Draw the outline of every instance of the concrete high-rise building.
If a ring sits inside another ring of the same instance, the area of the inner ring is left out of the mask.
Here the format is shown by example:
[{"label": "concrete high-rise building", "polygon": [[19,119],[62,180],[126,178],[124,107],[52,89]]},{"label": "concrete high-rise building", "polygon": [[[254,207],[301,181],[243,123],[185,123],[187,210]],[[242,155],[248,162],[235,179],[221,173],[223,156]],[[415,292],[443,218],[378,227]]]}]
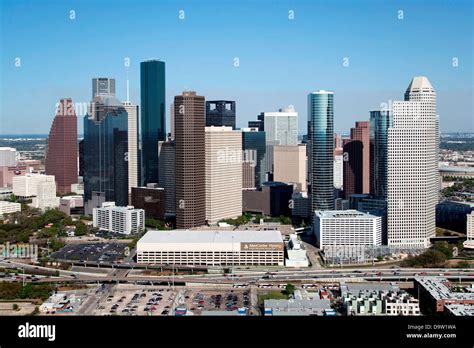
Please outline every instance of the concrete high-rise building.
[{"label": "concrete high-rise building", "polygon": [[18,176],[13,178],[13,194],[19,198],[32,199],[32,206],[43,210],[47,208],[57,208],[59,205],[59,197],[56,197],[56,187],[55,178],[53,175],[33,174],[27,174],[23,176]]},{"label": "concrete high-rise building", "polygon": [[351,129],[351,139],[343,147],[344,155],[343,184],[345,197],[348,198],[353,194],[370,193],[370,123],[366,121],[361,122],[356,122],[356,127]]},{"label": "concrete high-rise building", "polygon": [[145,187],[136,187],[132,188],[131,200],[132,204],[135,208],[144,210],[147,217],[164,221],[165,219],[165,214],[166,196],[164,188],[158,186],[158,184],[149,184]]},{"label": "concrete high-rise building", "polygon": [[214,224],[223,219],[231,218],[235,218],[242,215],[242,136],[241,131],[232,130],[232,127],[223,126],[219,127],[210,126],[205,128],[205,159],[206,163],[205,168],[206,181],[205,185],[206,189],[206,219],[209,224]]},{"label": "concrete high-rise building", "polygon": [[333,92],[321,90],[308,94],[308,117],[311,123],[310,130],[311,162],[311,189],[312,211],[319,210],[334,210],[334,181],[333,177],[334,169],[334,165],[333,161],[334,155],[334,131],[333,100],[334,96]]},{"label": "concrete high-rise building", "polygon": [[174,127],[174,104],[173,102],[170,106],[170,140],[174,140],[174,134],[175,136]]},{"label": "concrete high-rise building", "polygon": [[136,209],[132,206],[116,206],[114,202],[104,202],[100,208],[93,208],[93,226],[100,230],[107,231],[114,233],[126,234],[137,233],[144,230],[145,214],[144,209]]},{"label": "concrete high-rise building", "polygon": [[301,144],[299,145],[278,145],[274,146],[274,180],[277,181],[294,184],[295,188],[294,191],[299,192],[307,192],[306,174],[307,170],[306,151],[306,145]]},{"label": "concrete high-rise building", "polygon": [[175,162],[175,141],[159,141],[158,144],[159,172],[159,178],[158,183],[160,187],[164,188],[165,192],[165,213],[168,215],[176,215],[176,209],[175,207],[176,203],[176,195]]},{"label": "concrete high-rise building", "polygon": [[0,167],[7,166],[16,166],[18,158],[19,158],[19,154],[15,148],[7,147],[0,147]]},{"label": "concrete high-rise building", "polygon": [[235,101],[217,100],[215,101],[206,101],[206,126],[226,126],[230,127],[235,130],[236,128],[236,105]]},{"label": "concrete high-rise building", "polygon": [[175,166],[176,192],[176,224],[177,228],[190,228],[204,225],[206,217],[205,196],[205,101],[204,96],[198,96],[196,92],[186,91],[181,95],[175,96],[174,101],[175,113],[175,158],[176,162]]},{"label": "concrete high-rise building", "polygon": [[139,118],[139,109],[137,105],[134,105],[128,101],[122,103],[128,115],[128,151],[127,155],[128,165],[128,189],[129,197],[131,197],[131,188],[140,186],[139,165],[138,140]]},{"label": "concrete high-rise building", "polygon": [[71,185],[78,183],[78,160],[77,119],[73,103],[71,98],[64,98],[59,102],[54,119],[49,132],[47,149],[45,159],[45,171],[47,175],[54,175],[56,182],[58,192],[62,194],[71,192]]},{"label": "concrete high-rise building", "polygon": [[464,243],[464,248],[474,249],[474,209],[470,214],[466,214],[466,233],[467,239]]},{"label": "concrete high-rise building", "polygon": [[382,244],[382,217],[360,212],[355,210],[335,210],[331,211],[314,211],[314,231],[317,241],[318,247],[322,249],[327,246],[378,246]]},{"label": "concrete high-rise building", "polygon": [[92,81],[92,99],[99,95],[111,96],[115,96],[116,91],[115,86],[115,79],[111,78],[93,78]]},{"label": "concrete high-rise building", "polygon": [[113,96],[98,95],[93,100],[88,114],[84,115],[84,202],[86,214],[92,214],[92,209],[104,201],[113,201],[118,205],[123,206],[127,205],[129,200],[128,169],[127,153],[128,149],[128,114],[122,103]]},{"label": "concrete high-rise building", "polygon": [[393,118],[390,110],[384,110],[380,111],[370,111],[370,136],[371,158],[371,193],[376,196],[385,198],[387,195],[387,168],[388,158],[387,160],[388,152],[388,129],[393,126]]},{"label": "concrete high-rise building", "polygon": [[274,162],[273,157],[273,147],[276,145],[298,145],[298,114],[291,105],[289,108],[281,109],[277,112],[263,112],[258,119],[263,119],[263,125],[265,133],[266,145],[266,171],[273,173],[273,166]]},{"label": "concrete high-rise building", "polygon": [[165,63],[158,60],[149,60],[140,63],[141,82],[141,136],[142,142],[141,144],[142,184],[154,183],[158,182],[158,151],[157,147],[158,141],[166,141],[165,110]]},{"label": "concrete high-rise building", "polygon": [[393,106],[393,127],[388,129],[388,186],[387,195],[388,242],[389,246],[394,246],[408,248],[426,248],[430,246],[430,238],[435,236],[436,205],[438,201],[439,180],[438,167],[438,117],[436,113],[436,93],[429,81],[426,77],[414,77],[407,89],[405,95],[405,101],[394,101]]}]

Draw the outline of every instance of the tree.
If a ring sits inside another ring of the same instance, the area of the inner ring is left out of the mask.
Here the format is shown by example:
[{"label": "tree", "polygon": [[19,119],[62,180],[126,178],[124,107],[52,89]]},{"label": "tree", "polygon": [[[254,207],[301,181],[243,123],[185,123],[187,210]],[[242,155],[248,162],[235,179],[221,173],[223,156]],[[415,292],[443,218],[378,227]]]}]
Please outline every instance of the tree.
[{"label": "tree", "polygon": [[19,308],[18,304],[14,303],[16,304],[13,304],[12,309],[16,311],[20,309]]},{"label": "tree", "polygon": [[284,293],[287,295],[293,295],[295,290],[296,289],[294,285],[290,283],[288,283],[285,288]]},{"label": "tree", "polygon": [[87,234],[87,226],[81,222],[76,223],[75,236],[82,236]]},{"label": "tree", "polygon": [[449,259],[453,257],[453,252],[452,247],[445,241],[441,241],[443,242],[436,242],[433,247],[433,249],[438,251],[442,253]]}]

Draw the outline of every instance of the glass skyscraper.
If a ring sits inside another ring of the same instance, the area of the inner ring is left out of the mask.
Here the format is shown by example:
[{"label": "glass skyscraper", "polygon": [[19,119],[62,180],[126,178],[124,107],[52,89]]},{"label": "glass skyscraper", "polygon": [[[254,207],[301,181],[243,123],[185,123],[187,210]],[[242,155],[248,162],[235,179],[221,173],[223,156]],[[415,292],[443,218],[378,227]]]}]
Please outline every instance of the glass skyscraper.
[{"label": "glass skyscraper", "polygon": [[311,123],[309,139],[310,139],[311,151],[311,195],[312,213],[316,210],[333,210],[335,205],[334,200],[333,173],[334,130],[333,101],[333,92],[321,90],[308,94],[308,117]]},{"label": "glass skyscraper", "polygon": [[102,95],[94,97],[89,114],[84,116],[84,198],[86,213],[91,214],[93,208],[101,202],[94,202],[93,197],[101,196],[106,201],[114,201],[117,206],[126,206],[128,202],[128,163],[127,159],[128,145],[128,115],[121,102],[114,97]]},{"label": "glass skyscraper", "polygon": [[249,150],[256,150],[256,157],[251,160],[255,161],[255,186],[259,187],[265,182],[266,174],[265,164],[266,152],[266,145],[265,132],[259,131],[255,128],[242,128],[242,148],[244,151]]},{"label": "glass skyscraper", "polygon": [[390,110],[384,110],[382,111],[370,111],[370,124],[371,172],[371,193],[376,196],[381,197],[387,197],[387,173],[388,135],[388,129],[393,126],[393,119]]},{"label": "glass skyscraper", "polygon": [[142,175],[142,184],[154,183],[158,183],[158,141],[162,141],[166,140],[165,118],[165,63],[157,60],[142,61],[140,66],[141,78],[141,133],[142,147],[141,151]]}]

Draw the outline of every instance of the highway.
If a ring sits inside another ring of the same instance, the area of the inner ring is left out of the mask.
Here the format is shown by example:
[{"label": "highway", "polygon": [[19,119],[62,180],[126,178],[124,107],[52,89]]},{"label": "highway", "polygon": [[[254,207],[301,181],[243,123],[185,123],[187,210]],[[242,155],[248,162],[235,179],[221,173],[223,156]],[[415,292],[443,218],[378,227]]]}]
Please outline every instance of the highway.
[{"label": "highway", "polygon": [[[47,276],[36,281],[39,282],[59,282],[63,281],[93,283],[129,282],[133,283],[138,282],[169,283],[201,283],[224,284],[265,284],[282,283],[291,281],[298,282],[326,281],[330,282],[345,281],[358,281],[362,280],[371,281],[411,281],[417,276],[443,276],[448,279],[460,281],[474,281],[474,270],[470,269],[440,268],[365,268],[361,269],[345,268],[338,269],[284,270],[275,271],[259,270],[240,270],[230,275],[215,274],[195,275],[152,276],[130,274],[129,269],[110,269],[109,274],[98,274],[88,273],[86,268],[84,272],[59,271],[59,277]],[[29,270],[42,270],[54,273],[58,269],[25,264],[10,260],[0,260],[0,267],[23,268],[27,274]]]}]

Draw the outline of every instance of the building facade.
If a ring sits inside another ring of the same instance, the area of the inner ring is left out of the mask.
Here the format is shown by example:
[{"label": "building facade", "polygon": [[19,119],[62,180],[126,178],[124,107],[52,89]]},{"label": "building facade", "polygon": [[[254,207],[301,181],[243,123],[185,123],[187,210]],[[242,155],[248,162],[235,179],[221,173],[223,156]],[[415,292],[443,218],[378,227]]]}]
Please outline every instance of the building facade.
[{"label": "building facade", "polygon": [[230,127],[235,130],[236,128],[236,105],[235,101],[218,100],[216,101],[206,101],[206,126],[218,126],[216,127],[225,126]]},{"label": "building facade", "polygon": [[436,112],[436,94],[432,86],[426,77],[414,77],[407,89],[405,95],[405,101],[394,101],[393,106],[393,126],[388,131],[388,188],[387,192],[388,206],[387,216],[388,222],[388,245],[409,248],[428,248],[430,244],[430,238],[435,236],[436,206],[438,199],[439,184],[438,165],[438,118]]},{"label": "building facade", "polygon": [[175,116],[175,158],[176,162],[175,166],[176,190],[176,224],[177,228],[190,228],[204,225],[206,220],[205,175],[205,101],[203,96],[198,96],[196,92],[186,91],[174,98]]},{"label": "building facade", "polygon": [[101,208],[93,208],[93,226],[101,230],[111,232],[113,233],[126,234],[138,233],[144,230],[145,214],[143,209],[136,209],[132,206],[117,206],[112,202],[104,202]]},{"label": "building facade", "polygon": [[291,216],[290,202],[292,198],[293,190],[293,185],[280,182],[265,182],[260,188],[253,190],[242,190],[243,198],[243,212],[258,213],[267,216],[275,217],[284,216]]},{"label": "building facade", "polygon": [[362,121],[360,122],[356,122],[356,127],[351,129],[351,136],[350,141],[343,146],[344,157],[343,174],[343,181],[344,193],[346,198],[353,194],[370,193],[370,122]]},{"label": "building facade", "polygon": [[17,212],[21,212],[21,203],[17,203],[5,201],[0,201],[0,216],[4,214],[9,214]]},{"label": "building facade", "polygon": [[306,172],[307,174],[306,145],[301,144],[299,145],[278,145],[274,146],[274,180],[293,184],[295,188],[294,191],[303,192],[307,192]]},{"label": "building facade", "polygon": [[322,249],[327,246],[376,246],[382,244],[382,218],[379,216],[375,216],[367,213],[363,213],[355,210],[346,210],[342,211],[336,210],[331,211],[315,211],[313,221],[314,227],[314,231],[317,241],[318,247]]},{"label": "building facade", "polygon": [[371,162],[371,193],[376,196],[386,198],[387,194],[387,184],[388,176],[387,178],[388,162],[388,129],[393,126],[393,118],[390,110],[384,110],[380,111],[370,111],[370,132]]},{"label": "building facade", "polygon": [[72,99],[66,98],[60,100],[56,112],[49,134],[46,154],[45,159],[45,171],[47,175],[54,175],[56,182],[58,192],[62,194],[71,192],[71,185],[78,183],[78,164],[77,160],[78,156],[77,119]]},{"label": "building facade", "polygon": [[144,61],[140,63],[141,85],[141,134],[142,146],[141,150],[142,178],[142,185],[149,183],[157,183],[159,174],[157,145],[159,141],[166,141],[165,114],[165,62],[157,60]]},{"label": "building facade", "polygon": [[143,209],[147,217],[157,219],[163,221],[165,220],[165,214],[166,198],[165,189],[157,186],[157,184],[149,184],[145,187],[136,187],[132,188],[131,200],[132,206],[138,209]]},{"label": "building facade", "polygon": [[138,141],[139,133],[138,135],[139,123],[139,109],[137,105],[134,105],[128,101],[122,103],[128,115],[128,149],[127,153],[128,171],[128,191],[130,196],[133,187],[138,187],[140,184],[140,174]]},{"label": "building facade", "polygon": [[236,218],[242,214],[242,136],[241,131],[232,130],[232,127],[217,127],[211,126],[205,128],[205,157],[206,219],[208,224],[214,224],[223,219],[232,218]]},{"label": "building facade", "polygon": [[255,169],[255,187],[259,187],[266,181],[266,137],[264,131],[259,131],[258,128],[242,128],[242,148],[244,152],[245,156],[248,156],[248,160]]},{"label": "building facade", "polygon": [[144,264],[163,264],[199,266],[282,266],[284,262],[284,245],[280,231],[223,231],[201,230],[171,230],[169,231],[148,231],[137,243],[137,262]]},{"label": "building facade", "polygon": [[158,142],[159,173],[158,183],[160,187],[163,187],[165,191],[165,197],[166,201],[165,208],[165,213],[168,215],[176,215],[176,190],[175,183],[176,185],[175,170],[175,142],[171,140],[163,142],[162,141]]},{"label": "building facade", "polygon": [[19,154],[15,148],[9,147],[0,147],[0,167],[7,166],[16,166],[18,158],[19,158]]},{"label": "building facade", "polygon": [[334,170],[333,158],[334,154],[334,129],[333,100],[334,96],[333,92],[325,91],[316,91],[308,95],[308,117],[311,123],[310,130],[310,139],[311,153],[310,158],[311,170],[311,189],[312,211],[317,210],[334,210],[334,180],[333,176]]},{"label": "building facade", "polygon": [[86,214],[91,214],[94,207],[101,207],[94,204],[101,203],[92,198],[102,196],[107,201],[114,201],[118,205],[123,206],[127,205],[129,200],[128,186],[128,163],[127,159],[128,145],[128,114],[122,103],[112,96],[97,95],[92,102],[89,113],[84,117],[84,201]]}]

